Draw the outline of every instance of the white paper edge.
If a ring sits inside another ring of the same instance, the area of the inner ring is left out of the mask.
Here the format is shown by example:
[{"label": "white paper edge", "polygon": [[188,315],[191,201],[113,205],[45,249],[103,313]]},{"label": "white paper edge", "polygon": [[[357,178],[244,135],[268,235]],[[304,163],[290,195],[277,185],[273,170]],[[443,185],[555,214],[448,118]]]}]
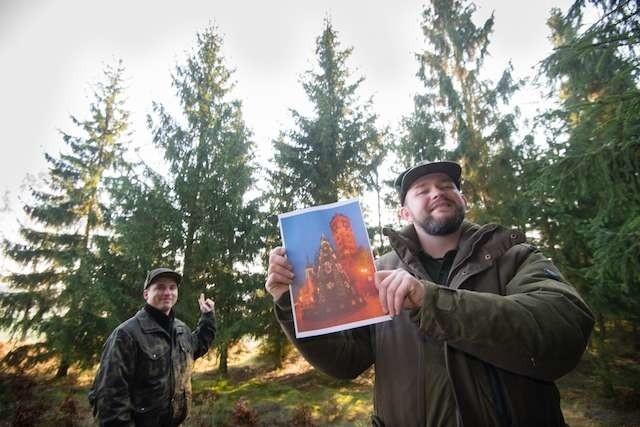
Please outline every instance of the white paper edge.
[{"label": "white paper edge", "polygon": [[378,316],[380,317],[371,318],[354,322],[347,323],[336,326],[306,331],[299,333],[296,329],[296,338],[301,338],[325,334],[347,330],[363,326],[379,323],[393,319],[388,315]]}]

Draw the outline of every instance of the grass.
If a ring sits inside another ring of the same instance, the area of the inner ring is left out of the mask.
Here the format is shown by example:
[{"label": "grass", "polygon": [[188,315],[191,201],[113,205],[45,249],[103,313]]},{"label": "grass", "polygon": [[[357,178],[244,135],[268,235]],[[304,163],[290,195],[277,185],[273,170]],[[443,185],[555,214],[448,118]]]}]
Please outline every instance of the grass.
[{"label": "grass", "polygon": [[[229,372],[226,377],[219,374],[215,357],[209,356],[197,361],[193,378],[193,407],[185,427],[236,426],[368,426],[372,407],[372,370],[353,381],[335,380],[313,369],[294,352],[288,358],[282,369],[274,370],[259,357],[255,349],[241,344],[230,353]],[[53,367],[45,367],[38,371],[18,374],[0,373],[0,426],[94,426],[86,396],[93,377],[93,371],[71,371],[67,379],[52,379]],[[640,425],[640,357],[633,353],[616,357],[609,374],[616,385],[613,397],[602,397],[592,354],[587,354],[576,370],[558,381],[561,392],[563,412],[571,427],[632,427]]]}]

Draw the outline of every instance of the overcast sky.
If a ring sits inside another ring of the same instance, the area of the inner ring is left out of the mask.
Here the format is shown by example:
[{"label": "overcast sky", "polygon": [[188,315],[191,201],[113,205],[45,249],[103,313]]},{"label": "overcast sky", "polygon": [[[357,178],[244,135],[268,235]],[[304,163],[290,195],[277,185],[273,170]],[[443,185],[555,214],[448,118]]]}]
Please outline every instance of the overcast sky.
[{"label": "overcast sky", "polygon": [[[379,114],[381,124],[396,128],[398,120],[412,109],[412,96],[421,88],[415,75],[418,67],[414,54],[424,47],[420,26],[423,0],[318,0],[314,1],[270,0],[189,1],[177,2],[137,0],[85,1],[56,0],[50,1],[4,0],[0,2],[0,128],[2,150],[0,161],[0,196],[8,193],[8,207],[0,197],[0,234],[6,235],[15,227],[21,186],[27,174],[36,174],[45,170],[44,152],[56,155],[63,146],[58,129],[77,134],[68,116],[86,117],[94,83],[100,80],[103,67],[122,58],[125,67],[127,107],[131,112],[133,141],[146,154],[154,151],[145,119],[154,100],[167,104],[176,103],[169,75],[195,44],[195,34],[213,22],[224,39],[223,50],[227,65],[234,70],[235,96],[243,101],[244,116],[257,144],[265,151],[279,130],[290,127],[289,108],[304,109],[306,98],[300,84],[300,75],[315,64],[315,40],[322,31],[323,19],[328,15],[338,33],[342,47],[354,47],[348,64],[354,75],[366,78],[359,93],[363,100],[373,95],[374,111]],[[496,20],[490,50],[489,68],[496,73],[512,61],[517,76],[532,76],[534,65],[550,52],[546,20],[552,7],[566,9],[570,2],[564,0],[512,1],[478,0],[477,24],[494,12]],[[536,109],[536,95],[524,96],[526,107]]]}]

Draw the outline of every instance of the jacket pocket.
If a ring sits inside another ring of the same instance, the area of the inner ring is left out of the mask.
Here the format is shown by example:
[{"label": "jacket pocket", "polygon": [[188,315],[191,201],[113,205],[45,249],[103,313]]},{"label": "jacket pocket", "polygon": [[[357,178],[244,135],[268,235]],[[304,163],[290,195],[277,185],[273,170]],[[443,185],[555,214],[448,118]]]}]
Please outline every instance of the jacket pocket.
[{"label": "jacket pocket", "polygon": [[159,378],[168,377],[170,370],[170,349],[167,343],[159,342],[154,345],[142,348],[136,376],[148,384],[155,384]]}]

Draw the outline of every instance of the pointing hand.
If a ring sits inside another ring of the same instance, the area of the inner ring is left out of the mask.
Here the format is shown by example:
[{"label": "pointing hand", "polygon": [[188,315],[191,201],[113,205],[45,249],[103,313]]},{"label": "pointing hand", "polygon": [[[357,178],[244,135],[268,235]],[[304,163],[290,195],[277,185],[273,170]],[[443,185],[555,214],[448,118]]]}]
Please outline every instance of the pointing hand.
[{"label": "pointing hand", "polygon": [[205,313],[212,312],[214,309],[215,305],[214,301],[208,298],[205,299],[204,293],[201,293],[199,298],[198,301],[200,308],[201,313]]}]

